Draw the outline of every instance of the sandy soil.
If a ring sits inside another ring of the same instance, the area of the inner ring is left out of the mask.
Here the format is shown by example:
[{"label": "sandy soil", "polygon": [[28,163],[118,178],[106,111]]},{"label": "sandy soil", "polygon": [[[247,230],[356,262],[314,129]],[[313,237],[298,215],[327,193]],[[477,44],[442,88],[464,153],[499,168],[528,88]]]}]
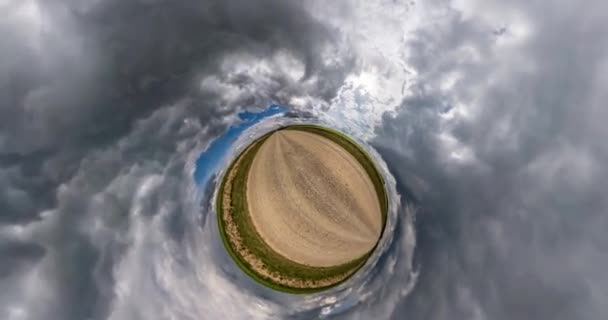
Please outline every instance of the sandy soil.
[{"label": "sandy soil", "polygon": [[[309,279],[293,278],[269,269],[260,258],[253,254],[244,242],[232,217],[231,211],[234,209],[230,200],[231,196],[229,190],[231,190],[233,181],[241,164],[242,156],[235,163],[234,168],[228,174],[222,197],[223,209],[222,218],[225,224],[225,233],[232,247],[240,257],[248,263],[256,274],[275,283],[278,283],[293,288],[320,288],[330,286],[343,280],[352,274],[356,268],[344,273],[322,279],[314,280]],[[248,150],[254,145],[248,147]],[[249,151],[244,151],[244,154]]]},{"label": "sandy soil", "polygon": [[254,225],[261,236],[270,247],[290,260],[315,267],[336,266],[361,257],[373,248],[380,237],[382,225],[381,207],[372,182],[364,169],[354,157],[337,144],[328,139],[313,133],[295,130],[281,130],[272,134],[264,143],[254,158],[247,182],[247,195],[249,210]]}]

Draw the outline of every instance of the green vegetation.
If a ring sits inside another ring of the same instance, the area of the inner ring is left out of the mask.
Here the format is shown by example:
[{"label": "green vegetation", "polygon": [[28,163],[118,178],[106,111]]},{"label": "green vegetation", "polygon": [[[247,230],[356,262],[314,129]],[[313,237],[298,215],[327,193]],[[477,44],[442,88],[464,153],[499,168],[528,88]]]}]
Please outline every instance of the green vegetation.
[{"label": "green vegetation", "polygon": [[[355,260],[342,265],[331,267],[313,267],[297,263],[289,260],[273,250],[263,241],[254,226],[248,211],[246,186],[248,173],[257,152],[263,143],[272,133],[272,131],[256,141],[233,161],[226,172],[221,184],[216,201],[217,205],[219,233],[226,248],[239,267],[247,274],[258,282],[273,289],[290,293],[311,293],[321,291],[339,284],[344,281],[364,264],[373,251]],[[371,178],[378,193],[383,216],[383,230],[388,203],[383,181],[381,176],[374,166],[370,157],[353,141],[341,133],[318,126],[303,125],[282,128],[277,130],[300,130],[313,132],[329,139],[339,144],[352,154],[363,166]],[[230,210],[225,213],[230,214],[243,244],[249,252],[263,263],[262,269],[267,273],[281,274],[279,281],[257,271],[243,256],[230,240],[226,230],[226,222],[223,217],[225,208],[222,200],[225,196],[229,196]],[[302,288],[287,285],[279,282],[284,279],[290,279],[300,281],[304,284]],[[311,283],[321,282],[328,279],[339,279],[328,285],[311,285]],[[232,179],[229,190],[225,190],[232,170],[237,170]]]}]

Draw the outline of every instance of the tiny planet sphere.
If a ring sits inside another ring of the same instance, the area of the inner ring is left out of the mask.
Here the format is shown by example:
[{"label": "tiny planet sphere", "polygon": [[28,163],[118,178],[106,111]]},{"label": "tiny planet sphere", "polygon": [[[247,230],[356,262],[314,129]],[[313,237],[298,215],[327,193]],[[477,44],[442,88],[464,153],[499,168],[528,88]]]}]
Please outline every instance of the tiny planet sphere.
[{"label": "tiny planet sphere", "polygon": [[258,282],[271,288],[292,293],[316,292],[335,286],[352,276],[367,260],[377,245],[384,228],[388,203],[383,180],[371,159],[361,147],[341,133],[324,127],[309,125],[294,125],[272,131],[252,143],[235,159],[224,175],[218,194],[217,204],[219,230],[226,248],[240,268]]}]

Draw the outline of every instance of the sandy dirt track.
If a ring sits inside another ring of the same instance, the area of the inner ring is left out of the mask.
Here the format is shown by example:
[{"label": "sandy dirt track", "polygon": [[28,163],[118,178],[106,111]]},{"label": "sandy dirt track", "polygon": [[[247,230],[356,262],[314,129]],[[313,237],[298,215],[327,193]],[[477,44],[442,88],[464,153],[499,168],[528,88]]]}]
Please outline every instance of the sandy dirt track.
[{"label": "sandy dirt track", "polygon": [[380,237],[382,226],[382,217],[380,204],[373,183],[359,162],[349,153],[337,144],[328,139],[313,133],[297,130],[287,129],[275,132],[264,142],[254,159],[247,179],[247,196],[249,213],[256,229],[265,242],[278,253],[293,261],[311,266],[322,267],[334,266],[349,262],[366,254],[374,247]]}]

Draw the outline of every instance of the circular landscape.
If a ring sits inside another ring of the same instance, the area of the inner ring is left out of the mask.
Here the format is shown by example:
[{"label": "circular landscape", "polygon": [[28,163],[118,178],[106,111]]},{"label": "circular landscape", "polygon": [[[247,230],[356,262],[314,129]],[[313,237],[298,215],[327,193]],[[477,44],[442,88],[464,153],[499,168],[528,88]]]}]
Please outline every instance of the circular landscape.
[{"label": "circular landscape", "polygon": [[370,158],[362,148],[343,134],[324,127],[309,125],[293,125],[272,131],[253,142],[239,154],[224,174],[217,197],[218,226],[225,247],[241,269],[258,282],[274,289],[294,293],[307,293],[320,291],[336,285],[346,280],[362,267],[377,245],[384,229],[388,203],[383,180]]}]

